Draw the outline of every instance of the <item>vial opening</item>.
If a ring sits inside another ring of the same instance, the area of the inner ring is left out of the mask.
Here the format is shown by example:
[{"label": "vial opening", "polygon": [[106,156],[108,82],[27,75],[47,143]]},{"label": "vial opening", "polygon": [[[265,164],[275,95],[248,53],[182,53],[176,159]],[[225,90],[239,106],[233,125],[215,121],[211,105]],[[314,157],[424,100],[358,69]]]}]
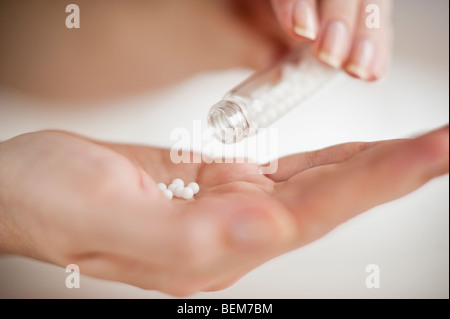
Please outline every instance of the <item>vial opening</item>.
[{"label": "vial opening", "polygon": [[237,103],[229,100],[222,100],[214,105],[211,109],[208,116],[208,124],[214,131],[214,136],[223,143],[228,144],[237,142],[248,136],[250,126],[241,108]]}]

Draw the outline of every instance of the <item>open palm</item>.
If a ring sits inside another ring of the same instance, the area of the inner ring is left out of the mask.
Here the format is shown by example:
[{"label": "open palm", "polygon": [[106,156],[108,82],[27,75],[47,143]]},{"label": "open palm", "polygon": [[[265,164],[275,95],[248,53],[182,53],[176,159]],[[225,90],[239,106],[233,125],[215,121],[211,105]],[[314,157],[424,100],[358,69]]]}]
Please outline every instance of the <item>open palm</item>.
[{"label": "open palm", "polygon": [[[2,193],[8,196],[1,199],[11,207],[2,217],[4,238],[15,238],[14,244],[2,244],[4,251],[26,255],[63,266],[74,263],[78,265],[82,274],[127,283],[148,289],[155,289],[175,295],[186,295],[202,290],[212,290],[225,288],[255,267],[276,256],[316,240],[346,220],[374,206],[399,197],[417,188],[430,179],[448,171],[448,126],[413,140],[395,140],[371,143],[349,143],[318,151],[289,156],[279,160],[278,171],[271,175],[260,174],[260,167],[253,163],[174,164],[170,159],[169,150],[140,146],[101,143],[63,132],[41,132],[22,135],[0,145],[0,170]],[[187,182],[196,181],[201,189],[194,199],[167,199],[155,185],[159,182],[169,183],[178,176]]]}]

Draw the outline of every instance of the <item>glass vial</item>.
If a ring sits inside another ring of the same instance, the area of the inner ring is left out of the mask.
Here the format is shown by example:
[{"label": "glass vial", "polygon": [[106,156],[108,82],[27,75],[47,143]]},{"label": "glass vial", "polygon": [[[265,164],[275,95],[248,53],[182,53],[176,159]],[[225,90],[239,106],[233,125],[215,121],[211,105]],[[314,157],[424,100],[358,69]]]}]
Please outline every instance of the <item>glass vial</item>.
[{"label": "glass vial", "polygon": [[319,88],[334,78],[338,71],[322,64],[312,55],[308,45],[295,49],[266,70],[254,74],[227,93],[222,100],[211,107],[208,116],[208,125],[214,129],[215,137],[224,143],[228,144],[237,142],[256,133],[257,129],[267,127],[290,110],[297,106]]}]

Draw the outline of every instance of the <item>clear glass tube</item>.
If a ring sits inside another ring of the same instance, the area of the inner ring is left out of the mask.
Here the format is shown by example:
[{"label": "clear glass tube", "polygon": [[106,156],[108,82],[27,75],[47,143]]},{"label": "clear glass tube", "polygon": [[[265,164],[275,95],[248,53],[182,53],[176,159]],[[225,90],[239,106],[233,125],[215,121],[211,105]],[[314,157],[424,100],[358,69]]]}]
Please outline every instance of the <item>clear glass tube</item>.
[{"label": "clear glass tube", "polygon": [[330,81],[336,75],[338,71],[324,65],[315,58],[311,53],[307,45],[294,50],[264,71],[257,72],[228,92],[221,101],[212,106],[208,115],[208,125],[214,129],[215,136],[224,143],[228,144],[237,142],[253,134],[260,128],[265,128],[309,97],[312,93]]}]

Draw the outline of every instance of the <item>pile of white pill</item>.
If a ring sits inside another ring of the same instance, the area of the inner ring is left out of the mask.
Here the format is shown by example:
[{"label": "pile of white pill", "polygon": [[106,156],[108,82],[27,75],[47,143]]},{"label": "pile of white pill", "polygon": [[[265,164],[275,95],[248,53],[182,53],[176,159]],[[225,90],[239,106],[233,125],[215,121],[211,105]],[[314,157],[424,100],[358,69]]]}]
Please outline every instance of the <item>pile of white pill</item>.
[{"label": "pile of white pill", "polygon": [[265,84],[251,93],[250,100],[250,106],[247,111],[255,121],[254,125],[258,127],[266,127],[272,123],[281,116],[298,105],[315,91],[329,81],[333,76],[339,74],[337,70],[323,66],[314,56],[306,50],[300,61],[287,63],[282,66],[280,79],[274,85]]},{"label": "pile of white pill", "polygon": [[169,186],[163,183],[158,183],[157,186],[163,193],[168,199],[172,199],[174,195],[175,196],[181,198],[187,199],[191,199],[194,195],[198,193],[200,188],[196,182],[190,182],[185,188],[185,184],[183,180],[179,178],[175,178]]}]

